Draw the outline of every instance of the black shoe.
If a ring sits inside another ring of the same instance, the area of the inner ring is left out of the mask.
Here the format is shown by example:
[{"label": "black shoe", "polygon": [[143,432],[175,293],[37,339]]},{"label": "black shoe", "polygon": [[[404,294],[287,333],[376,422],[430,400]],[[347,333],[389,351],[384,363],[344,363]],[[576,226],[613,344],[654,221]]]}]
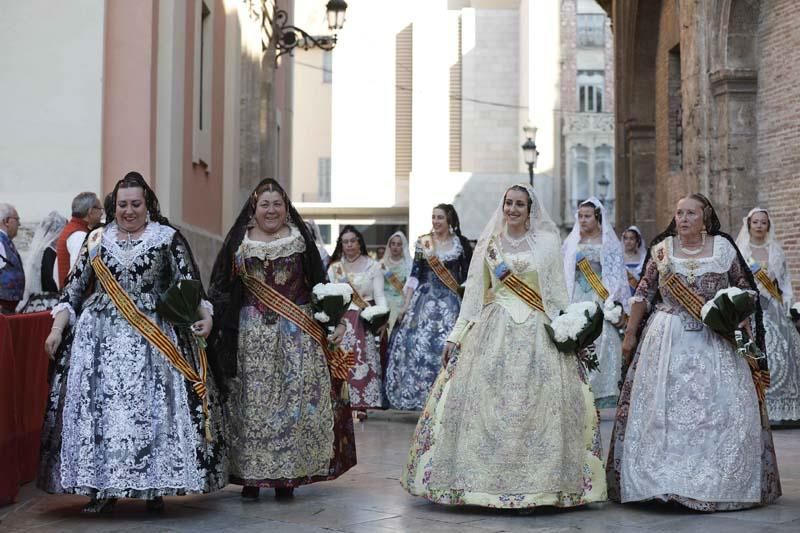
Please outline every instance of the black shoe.
[{"label": "black shoe", "polygon": [[146,500],[146,510],[149,512],[158,513],[163,512],[164,508],[164,503],[163,498],[159,496],[155,498]]},{"label": "black shoe", "polygon": [[244,486],[242,489],[241,496],[242,498],[256,500],[259,496],[259,487],[255,486]]},{"label": "black shoe", "polygon": [[280,500],[293,498],[294,488],[292,487],[280,487],[275,489],[275,497]]}]

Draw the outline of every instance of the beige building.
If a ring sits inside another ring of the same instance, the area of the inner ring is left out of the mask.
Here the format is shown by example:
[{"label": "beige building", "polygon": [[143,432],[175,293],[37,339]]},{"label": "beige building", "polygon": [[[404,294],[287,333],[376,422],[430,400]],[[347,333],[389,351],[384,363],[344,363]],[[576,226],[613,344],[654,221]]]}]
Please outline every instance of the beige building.
[{"label": "beige building", "polygon": [[[613,178],[613,68],[610,64],[611,36],[607,16],[593,0],[412,0],[400,3],[383,0],[352,0],[349,4],[347,30],[332,53],[297,52],[294,93],[295,109],[292,174],[293,197],[304,215],[317,219],[332,244],[342,224],[353,223],[366,230],[367,243],[377,247],[397,226],[415,236],[430,230],[430,209],[439,202],[454,203],[460,214],[464,234],[475,239],[496,205],[500,191],[508,185],[529,180],[521,146],[524,141],[523,126],[533,123],[538,129],[536,141],[540,153],[536,170],[535,186],[554,219],[571,225],[573,204],[579,195],[601,194],[596,182]],[[297,3],[297,17],[302,21],[303,2]],[[613,199],[613,185],[605,194]]]}]

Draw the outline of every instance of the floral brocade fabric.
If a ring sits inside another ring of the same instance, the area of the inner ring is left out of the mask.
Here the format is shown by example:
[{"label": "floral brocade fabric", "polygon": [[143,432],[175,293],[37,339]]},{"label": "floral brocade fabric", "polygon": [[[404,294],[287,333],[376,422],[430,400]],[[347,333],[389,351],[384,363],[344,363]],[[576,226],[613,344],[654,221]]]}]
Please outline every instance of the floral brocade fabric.
[{"label": "floral brocade fabric", "polygon": [[[228,399],[230,454],[230,481],[236,484],[265,487],[290,487],[336,478],[355,464],[355,445],[349,405],[346,399],[346,384],[331,379],[324,354],[319,344],[293,323],[275,313],[247,291],[239,315],[238,364],[237,375],[230,383],[231,392]],[[268,243],[253,241],[245,237],[236,255],[238,273],[244,269],[292,301],[310,316],[310,290],[304,278],[302,255],[306,245],[294,229],[289,237]]]},{"label": "floral brocade fabric", "polygon": [[610,497],[623,502],[650,500],[675,501],[685,506],[702,511],[735,510],[773,502],[781,493],[771,432],[763,423],[764,415],[761,411],[747,361],[737,353],[732,345],[691,316],[663,282],[668,272],[679,276],[683,283],[705,300],[713,298],[717,291],[732,286],[749,288],[732,245],[721,237],[715,237],[713,256],[702,258],[675,258],[672,251],[672,237],[653,248],[653,258],[648,262],[634,299],[653,306],[630,370],[627,374],[617,411],[607,469]]}]

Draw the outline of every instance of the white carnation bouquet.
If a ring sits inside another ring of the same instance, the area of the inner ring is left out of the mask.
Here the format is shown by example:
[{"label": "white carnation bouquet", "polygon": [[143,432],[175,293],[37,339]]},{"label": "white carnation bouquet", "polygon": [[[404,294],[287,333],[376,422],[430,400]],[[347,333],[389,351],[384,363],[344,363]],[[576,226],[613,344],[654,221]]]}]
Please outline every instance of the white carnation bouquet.
[{"label": "white carnation bouquet", "polygon": [[389,311],[388,307],[381,305],[374,305],[364,308],[359,316],[366,321],[371,333],[376,334],[380,328],[388,322],[389,316]]},{"label": "white carnation bouquet", "polygon": [[587,349],[602,332],[604,313],[596,302],[579,302],[571,305],[549,324],[545,324],[545,328],[552,341],[561,352],[577,354],[583,365],[589,370],[594,370],[598,368],[599,364],[593,351]]},{"label": "white carnation bouquet", "polygon": [[603,307],[603,313],[605,320],[614,325],[619,324],[622,319],[623,315],[623,308],[621,303],[615,301],[607,300]]},{"label": "white carnation bouquet", "polygon": [[343,283],[318,283],[312,289],[312,305],[314,312],[314,318],[331,332],[339,322],[349,307],[352,297],[353,291],[349,284]]}]

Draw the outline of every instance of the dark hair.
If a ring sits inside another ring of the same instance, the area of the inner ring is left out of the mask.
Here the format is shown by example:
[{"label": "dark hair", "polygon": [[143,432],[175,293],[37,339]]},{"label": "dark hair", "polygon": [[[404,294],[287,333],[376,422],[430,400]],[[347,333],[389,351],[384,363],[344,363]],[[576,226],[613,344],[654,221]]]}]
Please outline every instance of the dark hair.
[{"label": "dark hair", "polygon": [[[738,262],[744,276],[752,290],[758,291],[754,277],[747,262],[743,257],[734,240],[730,235],[721,231],[721,224],[713,206],[706,196],[698,193],[694,193],[684,198],[694,199],[703,205],[703,218],[707,233],[713,236],[718,236],[728,241],[735,250]],[[677,235],[677,225],[674,216],[666,230],[653,239],[649,245],[643,264],[645,271],[651,258],[652,248],[667,238]],[[765,331],[763,323],[763,314],[759,298],[756,298],[756,310],[755,314],[756,324],[756,342],[760,349],[765,353]],[[638,333],[639,339],[651,310],[641,320]],[[766,358],[758,359],[759,369],[768,370]]]},{"label": "dark hair", "polygon": [[335,249],[331,257],[331,263],[338,261],[342,258],[343,251],[342,242],[342,236],[346,233],[351,233],[355,234],[359,242],[360,250],[361,255],[367,255],[368,253],[364,238],[361,232],[360,232],[352,225],[345,225],[340,231],[339,236],[338,236]]},{"label": "dark hair", "polygon": [[747,225],[748,233],[750,232],[751,224],[751,220],[752,216],[758,213],[762,213],[766,215],[768,224],[767,228],[768,232],[771,228],[771,219],[767,210],[762,209],[755,212],[751,215],[747,217]]},{"label": "dark hair", "polygon": [[318,283],[324,282],[327,278],[315,241],[300,215],[291,203],[286,193],[277,181],[268,178],[261,181],[245,201],[241,211],[226,237],[214,263],[209,290],[209,297],[214,306],[214,328],[209,339],[209,360],[219,384],[224,378],[235,376],[237,367],[239,314],[244,301],[244,293],[243,284],[235,269],[236,253],[247,231],[254,213],[258,197],[266,191],[279,192],[286,206],[288,218],[301,234],[305,244],[303,255],[303,273],[309,289]]},{"label": "dark hair", "polygon": [[578,209],[579,210],[584,207],[588,207],[592,208],[594,212],[594,216],[598,223],[598,224],[602,224],[602,209],[598,206],[596,206],[592,201],[586,200],[579,204]]},{"label": "dark hair", "polygon": [[528,215],[531,215],[532,206],[533,204],[532,199],[527,189],[519,185],[514,185],[508,188],[504,194],[503,203],[505,203],[507,197],[507,193],[512,190],[523,192],[525,193],[527,200],[527,209]]},{"label": "dark hair", "polygon": [[122,179],[117,182],[111,194],[111,202],[105,202],[104,207],[106,211],[106,225],[115,221],[115,215],[118,190],[129,188],[142,188],[146,207],[151,221],[158,222],[163,225],[171,225],[167,219],[161,213],[159,203],[154,191],[149,186],[140,173],[132,171],[126,174]]},{"label": "dark hair", "polygon": [[630,233],[634,234],[636,239],[637,245],[637,249],[642,247],[641,246],[643,245],[643,241],[642,237],[638,232],[633,230],[629,228],[624,231],[623,232],[623,236],[624,238],[625,234]]},{"label": "dark hair", "polygon": [[462,235],[460,225],[460,221],[456,209],[452,204],[441,203],[436,205],[433,209],[437,209],[441,210],[445,213],[446,219],[453,232],[458,238],[466,254],[468,254],[468,259],[467,266],[472,255],[472,246],[467,238]]}]

